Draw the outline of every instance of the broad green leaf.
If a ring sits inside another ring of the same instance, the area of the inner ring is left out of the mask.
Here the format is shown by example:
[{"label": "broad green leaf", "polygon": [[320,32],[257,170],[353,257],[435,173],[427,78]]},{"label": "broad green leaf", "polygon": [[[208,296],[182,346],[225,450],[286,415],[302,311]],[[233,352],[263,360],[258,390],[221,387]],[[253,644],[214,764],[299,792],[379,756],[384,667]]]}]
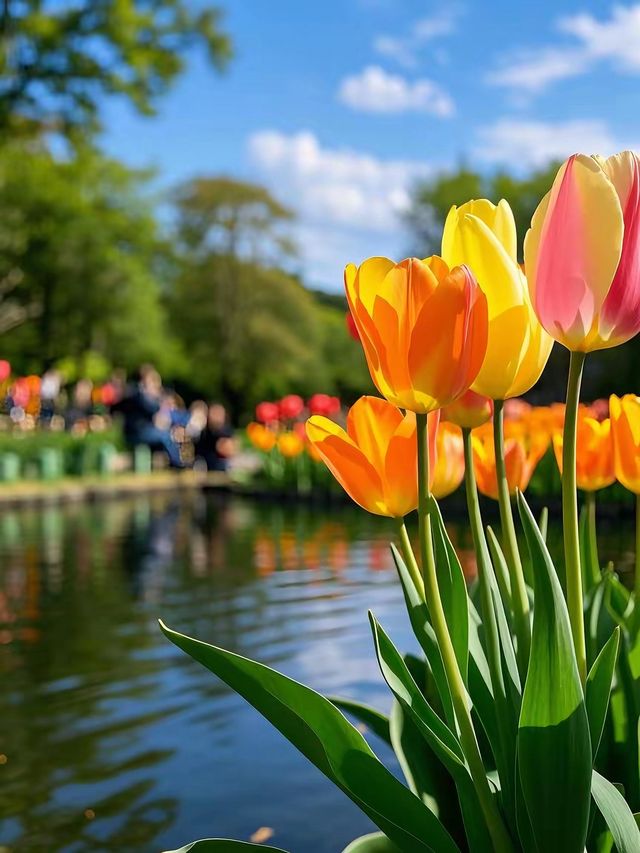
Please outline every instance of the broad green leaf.
[{"label": "broad green leaf", "polygon": [[448,833],[431,811],[385,768],[375,755],[364,738],[329,700],[307,687],[264,665],[173,631],[160,622],[163,632],[176,645],[215,674],[256,708],[304,755],[359,806],[383,832],[401,848],[421,853],[452,853],[458,849]]},{"label": "broad green leaf", "polygon": [[591,792],[594,800],[608,827],[613,837],[618,853],[638,853],[640,849],[640,832],[634,816],[624,798],[614,785],[596,771],[594,770],[592,776]]},{"label": "broad green leaf", "polygon": [[338,697],[329,696],[328,699],[339,709],[354,717],[362,723],[376,735],[391,746],[391,741],[389,729],[389,718],[381,712],[365,704],[350,699]]},{"label": "broad green leaf", "polygon": [[596,518],[590,515],[589,508],[585,502],[581,510],[579,521],[579,538],[583,584],[586,594],[592,590],[600,580],[600,568],[594,527]]},{"label": "broad green leaf", "polygon": [[435,682],[442,706],[445,719],[450,728],[455,728],[455,720],[452,701],[441,655],[432,625],[431,626],[428,609],[424,599],[417,590],[410,573],[403,559],[395,546],[391,544],[391,551],[400,580],[407,609],[413,631],[427,659]]},{"label": "broad green leaf", "polygon": [[620,629],[616,628],[594,663],[588,675],[585,692],[585,700],[591,739],[592,755],[596,757],[604,727],[612,686],[613,677],[618,653],[620,634]]},{"label": "broad green leaf", "polygon": [[423,736],[407,710],[399,701],[394,699],[390,719],[390,730],[393,749],[410,788],[439,818],[448,829],[459,827],[461,818],[457,800],[456,790],[452,779]]},{"label": "broad green leaf", "polygon": [[344,849],[343,853],[402,853],[397,846],[392,843],[383,833],[372,833],[358,838],[353,841]]},{"label": "broad green leaf", "polygon": [[437,501],[431,496],[429,508],[432,529],[435,559],[439,590],[448,627],[458,663],[465,685],[467,682],[469,647],[469,602],[464,575],[458,557],[447,533]]},{"label": "broad green leaf", "polygon": [[399,703],[409,715],[428,744],[450,773],[455,782],[467,837],[471,849],[490,849],[490,840],[475,789],[464,760],[464,755],[457,739],[431,708],[412,677],[402,657],[373,615],[369,613],[378,660],[383,676]]},{"label": "broad green leaf", "polygon": [[265,853],[287,853],[283,849],[265,845],[227,839],[202,839],[190,843],[178,849],[164,852],[167,853],[250,853],[251,850],[256,851],[265,851]]},{"label": "broad green leaf", "polygon": [[518,763],[523,795],[539,851],[582,852],[585,846],[589,817],[592,761],[590,733],[582,688],[578,672],[566,603],[551,558],[524,497],[518,492],[518,505],[529,550],[535,586],[535,603],[530,661],[524,688],[518,734]]},{"label": "broad green leaf", "polygon": [[505,612],[510,627],[512,630],[512,603],[509,572],[505,556],[497,537],[491,526],[487,526],[486,530],[487,536],[487,540],[493,565]]}]

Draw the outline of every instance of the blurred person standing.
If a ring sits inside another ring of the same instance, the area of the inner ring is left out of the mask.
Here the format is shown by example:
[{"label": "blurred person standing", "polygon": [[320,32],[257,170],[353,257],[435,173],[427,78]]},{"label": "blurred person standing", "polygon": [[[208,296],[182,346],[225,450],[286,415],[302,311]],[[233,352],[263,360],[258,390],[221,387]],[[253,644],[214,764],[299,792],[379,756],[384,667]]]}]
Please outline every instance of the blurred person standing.
[{"label": "blurred person standing", "polygon": [[219,471],[224,472],[228,470],[231,457],[235,454],[236,447],[232,429],[229,423],[226,410],[221,403],[211,403],[208,408],[206,424],[200,433],[195,439],[194,444],[195,456],[205,461],[208,471]]}]

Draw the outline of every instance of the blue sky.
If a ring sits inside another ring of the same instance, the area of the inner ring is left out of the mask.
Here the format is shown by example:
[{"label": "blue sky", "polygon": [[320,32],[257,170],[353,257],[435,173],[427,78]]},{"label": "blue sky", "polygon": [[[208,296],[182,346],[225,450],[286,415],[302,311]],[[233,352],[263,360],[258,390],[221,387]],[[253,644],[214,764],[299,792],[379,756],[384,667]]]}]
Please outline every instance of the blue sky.
[{"label": "blue sky", "polygon": [[169,186],[196,174],[229,174],[263,183],[299,214],[295,230],[300,249],[302,270],[308,283],[335,291],[341,288],[343,265],[377,253],[399,258],[409,243],[401,221],[413,184],[422,177],[466,163],[487,171],[503,166],[520,173],[577,150],[607,154],[626,147],[640,148],[640,3],[576,2],[441,2],[410,0],[325,0],[321,3],[284,0],[222,0],[226,28],[235,43],[236,56],[225,75],[217,76],[197,50],[189,56],[187,72],[160,104],[157,118],[138,117],[124,103],[111,101],[106,106],[104,144],[108,151],[134,165],[156,166],[162,186]]}]

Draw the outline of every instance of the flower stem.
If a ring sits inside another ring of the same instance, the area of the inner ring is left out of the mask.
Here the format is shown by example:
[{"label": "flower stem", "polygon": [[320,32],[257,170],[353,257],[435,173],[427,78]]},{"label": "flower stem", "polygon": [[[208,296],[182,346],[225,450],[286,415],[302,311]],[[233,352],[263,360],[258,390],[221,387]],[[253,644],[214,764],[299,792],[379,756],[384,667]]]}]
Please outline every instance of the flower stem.
[{"label": "flower stem", "polygon": [[504,449],[504,401],[494,400],[493,424],[494,446],[498,495],[504,550],[509,570],[515,634],[517,639],[517,654],[519,670],[522,677],[526,674],[529,656],[531,637],[531,630],[529,618],[529,602],[517,540],[506,472]]},{"label": "flower stem", "polygon": [[579,537],[576,472],[577,416],[585,354],[581,352],[571,352],[567,390],[563,438],[562,496],[564,547],[567,601],[574,644],[580,677],[584,686],[587,668],[583,605],[583,597]]},{"label": "flower stem", "polygon": [[597,543],[596,508],[596,491],[587,491],[584,493],[587,518],[587,530],[589,554],[589,559],[587,559],[587,565],[582,567],[585,571],[585,582],[589,590],[598,583],[600,576],[599,567],[597,561],[598,550]]},{"label": "flower stem", "polygon": [[489,785],[474,729],[465,685],[458,664],[447,624],[438,584],[432,537],[430,509],[427,415],[417,414],[419,504],[418,509],[421,557],[426,600],[435,634],[442,657],[460,735],[460,740],[495,851],[501,853],[512,850],[511,842]]},{"label": "flower stem", "polygon": [[400,543],[400,548],[402,556],[416,588],[424,600],[425,593],[424,584],[409,537],[407,529],[403,518],[397,518],[398,532]]}]

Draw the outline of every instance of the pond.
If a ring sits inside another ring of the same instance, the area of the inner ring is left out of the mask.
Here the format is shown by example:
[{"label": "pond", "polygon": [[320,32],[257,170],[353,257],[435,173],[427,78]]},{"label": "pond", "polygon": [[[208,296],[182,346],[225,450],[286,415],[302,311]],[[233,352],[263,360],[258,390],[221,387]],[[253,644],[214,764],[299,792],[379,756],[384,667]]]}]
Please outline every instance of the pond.
[{"label": "pond", "polygon": [[[176,498],[163,496],[34,510],[2,511],[0,524],[0,851],[30,852],[163,851],[211,835],[248,839],[258,831],[292,853],[337,853],[354,837],[372,829],[368,819],[237,695],[164,639],[157,626],[157,616],[178,630],[260,660],[321,691],[359,699],[387,710],[390,702],[374,658],[366,611],[370,607],[401,649],[415,649],[388,551],[389,525],[347,504],[332,510],[257,502],[216,494]],[[604,529],[607,556],[628,568],[633,557],[632,528],[611,523]],[[468,531],[454,524],[451,534],[469,571],[473,566]],[[372,739],[374,750],[398,772],[388,749]],[[559,550],[558,531],[552,527],[552,548]]]}]

